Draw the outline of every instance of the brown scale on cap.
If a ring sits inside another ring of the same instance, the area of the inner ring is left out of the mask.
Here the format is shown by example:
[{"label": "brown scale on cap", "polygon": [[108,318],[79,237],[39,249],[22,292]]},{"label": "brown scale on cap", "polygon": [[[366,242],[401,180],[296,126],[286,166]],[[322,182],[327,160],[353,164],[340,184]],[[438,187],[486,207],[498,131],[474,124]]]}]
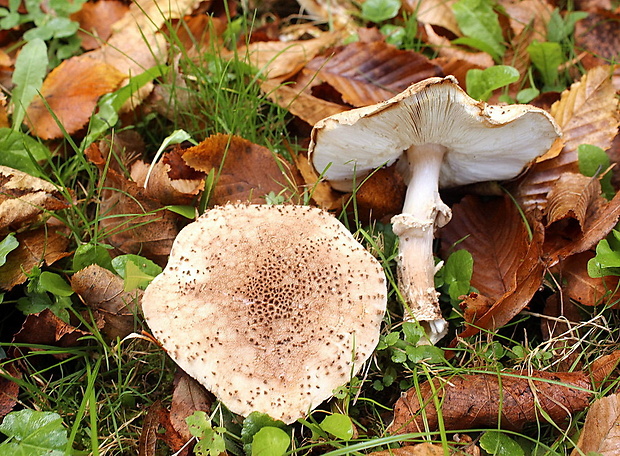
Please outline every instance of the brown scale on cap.
[{"label": "brown scale on cap", "polygon": [[153,333],[177,364],[211,391],[232,411],[245,416],[255,410],[289,423],[302,417],[332,395],[333,390],[346,383],[352,372],[356,374],[376,346],[387,299],[386,283],[381,266],[334,217],[316,208],[301,206],[231,206],[212,209],[181,231],[175,241],[167,268],[147,288],[142,301],[145,317]]}]

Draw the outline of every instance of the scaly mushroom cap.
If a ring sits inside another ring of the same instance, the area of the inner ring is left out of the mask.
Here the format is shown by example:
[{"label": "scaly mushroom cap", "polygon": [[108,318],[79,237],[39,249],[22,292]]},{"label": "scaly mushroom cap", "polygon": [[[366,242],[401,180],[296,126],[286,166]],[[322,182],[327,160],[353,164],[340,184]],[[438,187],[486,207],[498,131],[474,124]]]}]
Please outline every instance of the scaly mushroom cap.
[{"label": "scaly mushroom cap", "polygon": [[175,241],[166,268],[146,289],[142,301],[144,316],[153,333],[177,364],[214,394],[233,412],[245,416],[254,411],[260,411],[288,423],[294,422],[331,396],[334,389],[347,383],[372,353],[377,343],[387,300],[385,275],[378,261],[356,241],[348,230],[330,214],[316,208],[301,206],[231,205],[212,209],[181,231]]},{"label": "scaly mushroom cap", "polygon": [[315,168],[338,189],[349,191],[352,177],[364,175],[377,168],[391,164],[413,145],[437,144],[447,148],[439,179],[439,187],[456,186],[491,180],[506,180],[517,176],[529,162],[548,150],[559,134],[559,129],[552,117],[542,109],[527,105],[492,106],[472,99],[459,87],[453,75],[443,78],[430,78],[413,85],[391,99],[371,106],[355,109],[328,117],[318,122],[313,129],[309,153]]}]

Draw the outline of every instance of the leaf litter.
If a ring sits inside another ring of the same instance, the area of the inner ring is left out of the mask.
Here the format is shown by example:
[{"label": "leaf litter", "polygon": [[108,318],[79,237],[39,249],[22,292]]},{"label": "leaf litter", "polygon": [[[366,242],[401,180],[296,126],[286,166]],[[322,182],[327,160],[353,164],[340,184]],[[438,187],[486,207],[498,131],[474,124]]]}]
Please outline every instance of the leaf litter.
[{"label": "leaf litter", "polygon": [[[439,256],[445,261],[453,250],[466,249],[475,258],[470,291],[453,311],[464,320],[448,347],[454,348],[481,330],[500,332],[523,311],[538,310],[537,300],[578,303],[583,306],[616,305],[617,277],[590,277],[587,269],[597,243],[611,232],[620,217],[620,198],[604,199],[597,178],[579,175],[577,146],[587,143],[609,151],[618,132],[618,67],[606,64],[617,52],[617,12],[603,0],[577,2],[589,15],[576,23],[575,40],[585,75],[573,74],[570,88],[533,97],[532,104],[546,107],[563,130],[562,142],[517,180],[503,185],[521,206],[505,195],[465,195],[469,188],[454,197],[452,222],[440,231]],[[150,165],[144,144],[111,147],[104,142],[93,143],[84,153],[100,173],[98,241],[112,246],[112,255],[138,254],[165,265],[176,233],[189,221],[167,209],[172,206],[207,207],[239,201],[265,204],[268,195],[277,200],[299,203],[304,192],[314,204],[374,225],[399,212],[406,191],[397,166],[378,170],[351,195],[337,191],[321,180],[302,153],[292,153],[292,161],[277,155],[272,150],[228,132],[201,139],[196,147],[177,146],[164,152],[145,189],[145,175]],[[418,17],[417,42],[435,54],[400,49],[387,41],[383,32],[369,24],[361,29],[343,9],[330,12],[319,2],[300,1],[316,17],[334,21],[337,31],[326,32],[313,24],[292,40],[272,26],[265,40],[241,44],[237,52],[248,57],[265,77],[260,83],[267,99],[288,110],[301,143],[307,140],[308,127],[327,116],[387,99],[413,82],[432,76],[454,74],[464,87],[468,69],[484,70],[495,64],[492,55],[452,41],[469,33],[453,12],[454,2],[406,1],[402,8]],[[42,140],[62,138],[64,134],[82,136],[101,95],[115,91],[131,77],[165,60],[170,49],[163,30],[167,19],[197,20],[197,1],[176,2],[173,9],[159,8],[155,2],[135,2],[130,6],[110,1],[85,4],[75,17],[94,37],[83,35],[85,54],[66,60],[46,75],[40,93],[25,111],[26,127]],[[438,376],[386,403],[396,415],[388,433],[437,428],[439,416],[447,429],[498,427],[521,431],[526,424],[546,419],[559,423],[588,407],[599,382],[614,371],[616,362],[603,358],[593,362],[593,371],[501,370],[496,373]],[[14,232],[19,245],[0,268],[0,285],[10,294],[26,281],[33,267],[48,268],[73,254],[72,234],[55,216],[78,203],[45,181],[5,168],[0,205],[3,234]],[[66,272],[78,300],[92,313],[97,327],[109,340],[120,339],[135,331],[140,291],[125,292],[122,277],[95,263],[81,270]],[[525,75],[532,64],[528,48],[534,41],[545,41],[555,10],[546,1],[499,2],[509,15],[501,18],[503,46],[508,46],[500,61],[519,69],[519,80],[491,95],[494,104],[502,96],[515,97],[532,83]],[[175,451],[192,452],[183,445],[191,436],[184,419],[194,411],[213,412],[213,399],[186,374],[178,372],[169,407],[156,402],[147,411],[139,447],[140,454],[155,454],[160,439]],[[88,333],[75,318],[68,322],[48,310],[24,317],[20,327],[9,335],[13,343],[75,346]],[[583,451],[605,452],[617,439],[613,431],[618,419],[614,394],[593,403],[577,446]],[[0,417],[17,407],[21,364],[0,364]],[[147,113],[152,106],[142,101],[159,94],[151,82],[123,110],[135,118]],[[181,44],[192,54],[203,52],[215,41],[197,40],[199,26],[186,33]],[[548,316],[570,324],[557,327],[570,332],[580,312],[571,312],[566,308]],[[226,40],[222,15],[210,19],[219,46]],[[396,448],[404,454],[444,454],[429,445],[423,449]],[[557,292],[545,294],[550,272],[558,283]],[[343,43],[351,29],[359,35],[359,42]],[[3,65],[9,69],[14,62],[8,54]],[[588,430],[594,420],[601,435]],[[177,74],[179,82],[192,75]],[[444,401],[438,411],[436,399]]]}]

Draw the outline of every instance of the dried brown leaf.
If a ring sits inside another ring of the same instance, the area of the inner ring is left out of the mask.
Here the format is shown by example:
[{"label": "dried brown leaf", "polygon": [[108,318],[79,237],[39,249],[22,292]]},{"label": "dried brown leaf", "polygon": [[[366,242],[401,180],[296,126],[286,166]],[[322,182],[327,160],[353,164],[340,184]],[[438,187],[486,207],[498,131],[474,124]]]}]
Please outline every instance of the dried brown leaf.
[{"label": "dried brown leaf", "polygon": [[173,427],[184,440],[190,440],[192,436],[185,420],[196,411],[202,411],[210,414],[212,405],[214,401],[214,397],[206,391],[204,387],[195,380],[182,371],[178,370],[175,377],[175,383],[170,412],[170,421]]},{"label": "dried brown leaf", "polygon": [[101,95],[114,91],[127,76],[117,70],[113,66],[90,59],[81,57],[74,57],[64,61],[60,65],[50,72],[44,81],[40,91],[42,97],[36,97],[28,107],[26,111],[26,123],[35,135],[43,139],[61,138],[64,133],[60,126],[59,122],[67,133],[74,134],[86,125],[96,106],[98,100]]},{"label": "dried brown leaf", "polygon": [[369,453],[370,456],[444,456],[444,450],[442,446],[438,444],[424,443],[413,445],[407,445],[400,448],[394,448],[386,450]]},{"label": "dried brown leaf", "polygon": [[[80,339],[90,333],[79,329],[65,322],[58,317],[50,309],[46,309],[41,312],[27,316],[20,330],[14,336],[13,343],[17,344],[36,345],[45,345],[61,347],[71,347],[81,345]],[[72,356],[67,353],[60,353],[52,356],[62,359]],[[17,350],[23,350],[22,347]]]},{"label": "dried brown leaf", "polygon": [[238,55],[247,55],[251,63],[271,79],[278,78],[287,78],[292,76],[299,71],[310,61],[323,50],[339,41],[339,34],[335,33],[325,33],[319,37],[308,40],[256,42],[248,45],[237,50]]},{"label": "dried brown leaf", "polygon": [[15,380],[19,380],[22,378],[22,374],[16,367],[14,363],[7,363],[5,368],[0,368],[0,422],[4,416],[11,412],[17,403],[20,386]]},{"label": "dried brown leaf", "polygon": [[196,146],[186,149],[183,153],[183,159],[188,165],[196,170],[208,173],[214,170],[216,174],[216,182],[209,202],[214,205],[221,205],[231,202],[253,202],[259,204],[265,202],[265,196],[273,191],[276,195],[281,194],[288,200],[297,194],[297,183],[300,179],[296,169],[265,147],[257,145],[237,136],[218,134],[208,138]]},{"label": "dried brown leaf", "polygon": [[589,53],[580,61],[584,66],[589,69],[618,59],[620,55],[620,14],[616,12],[600,10],[600,11],[590,13],[587,17],[577,22],[575,26],[575,45],[577,49],[584,50]]},{"label": "dried brown leaf", "polygon": [[583,305],[592,306],[615,301],[618,297],[618,289],[619,281],[617,276],[610,276],[598,278],[591,278],[587,271],[587,264],[590,259],[594,257],[594,252],[590,251],[580,253],[570,256],[566,259],[558,264],[551,272],[559,272],[562,282],[562,290],[565,295],[571,299]]},{"label": "dried brown leaf", "polygon": [[495,428],[499,426],[503,429],[517,431],[529,424],[544,421],[548,418],[555,423],[561,423],[574,413],[587,407],[592,396],[590,379],[585,372],[553,373],[542,371],[517,371],[492,374],[475,374],[433,379],[407,391],[396,403],[394,409],[394,421],[387,430],[393,434],[412,432],[423,432],[427,426],[430,431],[438,429],[439,415],[435,407],[435,398],[441,405],[441,419],[446,430],[488,428]]},{"label": "dried brown leaf", "polygon": [[93,144],[85,151],[86,157],[105,173],[105,185],[106,189],[102,193],[100,229],[106,241],[120,252],[124,253],[139,254],[160,264],[166,263],[174,240],[179,230],[179,217],[170,211],[163,209],[163,204],[153,198],[149,197],[145,189],[134,182],[129,180],[123,175],[106,166],[107,161],[97,144]]},{"label": "dried brown leaf", "polygon": [[158,399],[149,408],[144,419],[139,440],[138,456],[155,456],[157,454],[157,444],[159,440],[163,440],[173,453],[178,456],[187,456],[190,454],[191,446],[187,446],[186,441],[175,431],[170,422],[169,413]]},{"label": "dried brown leaf", "polygon": [[348,110],[350,108],[315,97],[295,88],[298,86],[291,87],[275,80],[267,80],[261,83],[261,88],[266,94],[268,98],[279,106],[284,108],[310,125],[313,125],[320,120],[326,117]]},{"label": "dried brown leaf", "polygon": [[331,55],[318,57],[309,62],[304,69],[305,73],[315,74],[335,88],[341,94],[344,101],[356,107],[371,105],[392,97],[414,83],[430,77],[443,75],[441,68],[433,64],[424,55],[411,51],[400,50],[382,41],[377,41],[369,43],[355,42],[335,50]]},{"label": "dried brown leaf", "polygon": [[514,192],[527,211],[536,207],[544,208],[547,201],[547,194],[551,189],[553,183],[563,174],[569,172],[578,173],[577,148],[580,144],[591,144],[608,150],[617,132],[619,123],[618,102],[610,79],[611,67],[601,66],[592,69],[582,77],[580,81],[573,84],[570,89],[562,93],[561,99],[552,105],[551,113],[563,131],[564,148],[558,156],[552,159],[536,163],[523,178],[516,183]]},{"label": "dried brown leaf", "polygon": [[[171,166],[164,158],[155,164],[152,169],[150,165],[142,161],[138,161],[132,165],[130,174],[133,180],[140,186],[144,186],[148,174],[149,178],[146,188],[146,192],[148,196],[157,200],[164,205],[191,205],[204,186],[204,173],[192,173],[195,178],[191,179],[172,179],[169,174],[174,173],[178,174],[178,170],[173,170]],[[189,168],[184,162],[185,168]]]},{"label": "dried brown leaf", "polygon": [[453,45],[450,40],[436,33],[431,25],[427,24],[424,27],[428,43],[436,48],[439,56],[450,59],[454,59],[466,62],[470,65],[479,68],[487,68],[495,64],[492,58],[488,53],[482,52],[468,52]]},{"label": "dried brown leaf", "polygon": [[101,266],[93,264],[77,272],[71,277],[71,287],[79,295],[82,300],[92,311],[95,318],[102,320],[101,331],[110,339],[123,338],[136,329],[135,318],[138,311],[138,304],[142,291],[138,290],[129,292],[124,292],[124,282],[122,278]]},{"label": "dried brown leaf", "polygon": [[535,0],[502,0],[498,3],[503,6],[510,20],[510,25],[515,34],[520,34],[526,29],[532,29],[532,38],[541,41],[546,41],[547,29],[547,25],[553,11],[551,4],[545,1]]},{"label": "dried brown leaf", "polygon": [[49,265],[60,259],[71,254],[66,250],[69,244],[69,240],[64,230],[50,224],[34,230],[19,233],[15,236],[19,242],[19,246],[7,256],[7,261],[0,269],[0,288],[8,290],[19,284],[25,282],[27,278],[26,274],[30,272],[34,266],[39,266],[44,262]]},{"label": "dried brown leaf", "polygon": [[595,400],[589,410],[576,447],[570,455],[575,456],[594,453],[601,456],[615,456],[620,454],[620,394],[615,394]]},{"label": "dried brown leaf", "polygon": [[582,228],[570,222],[562,221],[553,224],[547,228],[545,235],[544,256],[550,267],[563,258],[589,250],[612,230],[620,218],[620,192],[611,201],[607,202],[600,198],[590,205],[586,214],[584,223]]},{"label": "dried brown leaf", "polygon": [[71,19],[79,23],[80,27],[77,34],[81,39],[81,45],[84,50],[92,50],[101,46],[112,34],[112,25],[123,17],[129,8],[125,3],[115,0],[108,0],[106,1],[88,2],[83,5],[80,11],[71,15]]},{"label": "dried brown leaf", "polygon": [[421,23],[439,26],[451,32],[456,36],[460,36],[461,32],[452,9],[452,5],[458,0],[404,0],[403,5],[404,9],[411,13],[415,14],[416,19]]},{"label": "dried brown leaf", "polygon": [[70,205],[57,187],[47,181],[31,176],[26,173],[0,165],[0,232],[5,234],[9,231],[22,228],[26,225],[38,223],[45,212],[69,208]]},{"label": "dried brown leaf", "polygon": [[[476,311],[465,313],[478,318],[458,336],[467,337],[476,334],[480,328],[494,330],[506,324],[528,304],[542,282],[544,267],[541,257],[544,234],[541,224],[532,220],[533,238],[529,240],[525,224],[519,212],[512,201],[507,197],[484,203],[479,198],[467,196],[453,208],[453,220],[441,230],[442,248],[444,255],[458,240],[465,239],[457,246],[469,251],[475,260],[471,285],[476,287],[484,297],[475,294],[466,298],[461,305],[466,309],[471,304]],[[489,299],[495,301],[485,314],[480,316],[481,304],[488,307]]]},{"label": "dried brown leaf", "polygon": [[600,197],[601,188],[598,179],[585,176],[581,174],[571,173],[565,173],[558,178],[553,184],[551,189],[547,197],[548,201],[545,211],[547,220],[546,225],[547,227],[553,223],[568,218],[574,219],[578,222],[581,229],[585,226],[588,209],[593,204],[597,204]]},{"label": "dried brown leaf", "polygon": [[305,187],[313,200],[318,206],[326,210],[336,210],[342,208],[346,197],[342,193],[336,191],[326,182],[320,180],[319,176],[313,166],[309,163],[308,158],[304,155],[299,154],[295,159],[297,167],[305,183]]}]

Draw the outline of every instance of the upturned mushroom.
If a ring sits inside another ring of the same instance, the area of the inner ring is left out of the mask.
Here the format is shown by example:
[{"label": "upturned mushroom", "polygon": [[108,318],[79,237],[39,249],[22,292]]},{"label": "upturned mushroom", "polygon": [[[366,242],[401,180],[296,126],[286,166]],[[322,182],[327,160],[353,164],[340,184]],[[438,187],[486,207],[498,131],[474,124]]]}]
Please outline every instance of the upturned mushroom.
[{"label": "upturned mushroom", "polygon": [[377,343],[387,300],[386,280],[381,265],[335,217],[317,208],[297,206],[229,205],[212,209],[183,229],[175,240],[167,267],[148,286],[142,299],[143,313],[154,336],[179,366],[208,389],[233,412],[245,416],[255,410],[288,423],[294,422],[332,396],[334,389],[347,383],[371,355]]},{"label": "upturned mushroom", "polygon": [[403,160],[408,187],[402,213],[392,218],[393,231],[399,236],[398,272],[400,289],[406,304],[404,320],[417,320],[425,326],[430,343],[434,343],[447,333],[447,324],[442,316],[434,283],[435,265],[433,255],[433,242],[435,229],[444,225],[451,219],[451,210],[440,198],[439,187],[454,187],[483,181],[511,179],[520,174],[529,163],[549,149],[561,132],[553,119],[545,110],[528,105],[493,106],[470,98],[459,86],[453,75],[442,78],[431,78],[412,85],[403,92],[388,100],[375,105],[355,109],[328,117],[318,122],[313,128],[309,154],[315,169],[338,190],[349,191],[374,169],[393,164],[398,159]]}]

